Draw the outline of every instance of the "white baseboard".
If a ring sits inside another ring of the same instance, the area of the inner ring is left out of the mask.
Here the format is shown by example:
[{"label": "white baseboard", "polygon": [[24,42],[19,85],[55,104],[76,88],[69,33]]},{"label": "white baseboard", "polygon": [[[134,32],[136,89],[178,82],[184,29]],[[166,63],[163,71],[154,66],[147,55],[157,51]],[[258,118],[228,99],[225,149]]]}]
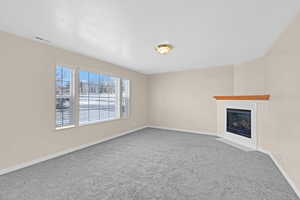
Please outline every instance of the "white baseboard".
[{"label": "white baseboard", "polygon": [[298,189],[296,185],[288,175],[285,170],[281,166],[278,161],[273,155],[272,153],[264,149],[260,148],[259,148],[256,150],[266,154],[270,156],[273,161],[282,174],[290,185],[299,198],[300,198],[300,190]]},{"label": "white baseboard", "polygon": [[74,148],[72,148],[43,157],[36,159],[33,160],[28,162],[22,163],[16,166],[10,168],[0,169],[0,176],[5,174],[25,168],[48,160],[62,156],[88,147],[101,143],[117,138],[146,128],[148,127],[146,126],[124,132],[114,136],[104,139],[94,142],[86,144],[84,144]]},{"label": "white baseboard", "polygon": [[184,132],[196,134],[207,135],[213,136],[217,136],[217,134],[216,133],[204,132],[196,131],[192,130],[180,129],[165,127],[159,126],[148,125],[150,126],[147,127],[152,128],[167,130],[175,131]]},{"label": "white baseboard", "polygon": [[215,139],[221,142],[229,145],[242,150],[247,152],[252,151],[253,151],[257,150],[244,145],[238,143],[224,138],[222,137],[218,138]]}]

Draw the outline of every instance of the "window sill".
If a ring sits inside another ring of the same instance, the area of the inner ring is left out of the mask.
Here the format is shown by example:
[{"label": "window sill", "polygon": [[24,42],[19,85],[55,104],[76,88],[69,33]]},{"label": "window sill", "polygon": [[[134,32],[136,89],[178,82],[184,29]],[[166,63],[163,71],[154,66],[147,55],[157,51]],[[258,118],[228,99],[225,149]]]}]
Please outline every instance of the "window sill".
[{"label": "window sill", "polygon": [[75,128],[75,125],[69,125],[71,126],[59,127],[55,128],[56,131],[65,130],[66,129]]},{"label": "window sill", "polygon": [[[96,124],[100,124],[105,123],[112,122],[120,120],[127,120],[130,118],[128,117],[117,117],[119,118],[114,118],[106,120],[102,120],[90,122],[87,122],[81,123],[77,126],[80,127],[90,125]],[[55,128],[55,131],[62,131],[67,129],[76,128],[76,126],[75,125],[72,125],[68,126]]]},{"label": "window sill", "polygon": [[104,123],[111,122],[119,120],[120,120],[124,119],[119,117],[118,118],[114,118],[105,120],[102,120],[90,122],[84,122],[79,124],[79,127],[84,126],[95,124],[99,124]]}]

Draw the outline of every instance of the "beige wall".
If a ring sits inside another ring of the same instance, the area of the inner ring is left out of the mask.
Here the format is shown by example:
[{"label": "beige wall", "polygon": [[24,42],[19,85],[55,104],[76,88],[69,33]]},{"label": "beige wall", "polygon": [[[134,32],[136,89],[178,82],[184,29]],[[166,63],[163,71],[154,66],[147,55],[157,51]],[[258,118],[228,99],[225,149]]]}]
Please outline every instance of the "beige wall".
[{"label": "beige wall", "polygon": [[234,95],[254,95],[265,94],[265,60],[262,58],[256,60],[247,62],[240,64],[234,65]]},{"label": "beige wall", "polygon": [[149,76],[149,125],[190,130],[202,132],[215,133],[217,130],[217,108],[213,96],[218,95],[233,95],[233,66],[227,66],[225,67],[220,67],[192,70],[179,72],[175,72],[159,74]]},{"label": "beige wall", "polygon": [[[7,168],[73,147],[107,138],[120,133],[146,125],[147,119],[147,77],[139,73],[128,70],[94,59],[69,52],[11,35],[6,33],[0,32],[0,64],[1,68],[0,89],[1,93],[0,114],[1,129],[0,134],[0,169]],[[54,108],[55,104],[54,92],[55,70],[55,64],[66,64],[72,66],[82,67],[81,68],[124,77],[130,79],[132,84],[132,98],[131,115],[129,119],[125,119],[73,128],[59,131],[54,130],[55,118]]]},{"label": "beige wall", "polygon": [[300,100],[300,43],[300,14],[275,44],[268,55],[265,57],[266,63],[266,89],[272,96],[269,106],[268,122],[265,131],[270,133],[270,137],[275,137],[277,138],[276,142],[268,147],[277,158],[292,178],[296,183],[299,189],[300,187],[300,133],[298,125],[300,118],[300,108],[299,104]]},{"label": "beige wall", "polygon": [[[300,14],[295,20],[281,36],[277,42],[272,47],[267,55],[262,58],[246,63],[235,66],[234,75],[234,82],[235,94],[240,94],[265,93],[271,94],[271,100],[264,106],[263,111],[265,118],[262,129],[260,129],[260,147],[272,152],[272,153],[294,182],[300,188],[300,133],[298,125],[300,117],[300,28]],[[264,70],[264,77],[261,76]]]}]

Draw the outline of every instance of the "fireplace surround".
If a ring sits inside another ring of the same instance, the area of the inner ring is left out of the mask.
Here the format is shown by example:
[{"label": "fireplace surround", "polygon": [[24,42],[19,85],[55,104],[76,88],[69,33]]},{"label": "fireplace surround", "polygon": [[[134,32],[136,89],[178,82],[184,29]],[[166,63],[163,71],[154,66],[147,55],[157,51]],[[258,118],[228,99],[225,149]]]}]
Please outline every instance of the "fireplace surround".
[{"label": "fireplace surround", "polygon": [[[214,96],[214,99],[216,99],[217,105],[217,124],[218,136],[225,139],[238,144],[254,149],[258,149],[258,141],[259,135],[262,130],[262,123],[266,116],[263,114],[263,110],[268,108],[267,104],[271,97],[268,93],[263,95],[255,95],[233,96]],[[257,119],[259,125],[257,130]]]},{"label": "fireplace surround", "polygon": [[237,100],[223,100],[218,102],[218,128],[219,136],[225,139],[252,149],[257,149],[257,145],[256,122],[256,115],[257,101]]}]

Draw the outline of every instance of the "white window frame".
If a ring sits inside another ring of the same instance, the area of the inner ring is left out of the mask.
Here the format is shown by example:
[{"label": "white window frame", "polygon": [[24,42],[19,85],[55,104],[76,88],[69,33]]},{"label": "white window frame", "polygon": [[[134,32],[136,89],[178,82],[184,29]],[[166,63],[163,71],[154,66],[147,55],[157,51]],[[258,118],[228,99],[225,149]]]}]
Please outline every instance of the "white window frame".
[{"label": "white window frame", "polygon": [[[78,103],[77,110],[77,117],[78,117],[77,121],[79,126],[85,126],[85,125],[101,123],[106,122],[113,121],[121,119],[120,105],[121,99],[120,93],[121,89],[120,86],[122,78],[121,78],[118,76],[113,75],[96,71],[86,70],[87,69],[78,68],[77,73],[77,78],[76,78],[78,82],[77,87],[78,87],[76,91],[77,91],[77,93],[78,97],[76,101]],[[116,99],[117,103],[116,102],[117,108],[117,117],[110,119],[101,120],[89,121],[80,123],[80,86],[79,74],[82,70],[82,72],[93,73],[99,75],[109,76],[115,78],[119,79],[118,83],[118,87],[119,91],[116,93],[117,95]]]},{"label": "white window frame", "polygon": [[[54,116],[55,116],[54,121],[54,126],[56,130],[60,130],[64,129],[73,128],[77,125],[77,121],[76,104],[77,103],[75,95],[76,95],[75,88],[77,84],[76,83],[76,69],[72,67],[61,64],[56,64],[54,70],[55,68],[54,79]],[[72,114],[73,112],[72,118],[73,124],[71,125],[59,127],[57,127],[56,118],[56,81],[57,83],[56,76],[56,71],[57,67],[60,67],[70,69],[72,72],[71,79],[72,77],[71,84],[70,90],[71,92],[70,98],[72,99]]]},{"label": "white window frame", "polygon": [[[54,77],[55,75],[54,88],[54,116],[55,114],[54,124],[55,130],[61,130],[66,129],[83,126],[94,124],[103,123],[129,118],[131,114],[131,85],[132,81],[130,79],[119,77],[121,76],[116,76],[112,74],[104,73],[98,71],[88,70],[83,68],[75,67],[71,65],[65,64],[56,64],[55,66],[55,70]],[[85,72],[108,76],[119,79],[118,84],[119,91],[117,93],[117,103],[118,107],[117,112],[117,117],[112,119],[102,120],[80,123],[80,83],[79,74],[80,70]],[[64,67],[69,69],[72,70],[72,88],[71,86],[72,93],[71,97],[73,101],[72,100],[73,121],[73,125],[61,127],[56,127],[56,68],[57,66]],[[128,80],[129,82],[129,86],[128,90],[129,96],[128,108],[128,112],[127,116],[122,116],[121,109],[122,104],[121,85],[122,80]]]},{"label": "white window frame", "polygon": [[[122,119],[128,119],[130,117],[131,111],[131,80],[123,78],[121,78],[120,83],[120,115]],[[124,80],[128,81],[129,85],[128,90],[128,105],[127,114],[128,115],[124,116],[121,110],[122,106],[122,80]]]}]

